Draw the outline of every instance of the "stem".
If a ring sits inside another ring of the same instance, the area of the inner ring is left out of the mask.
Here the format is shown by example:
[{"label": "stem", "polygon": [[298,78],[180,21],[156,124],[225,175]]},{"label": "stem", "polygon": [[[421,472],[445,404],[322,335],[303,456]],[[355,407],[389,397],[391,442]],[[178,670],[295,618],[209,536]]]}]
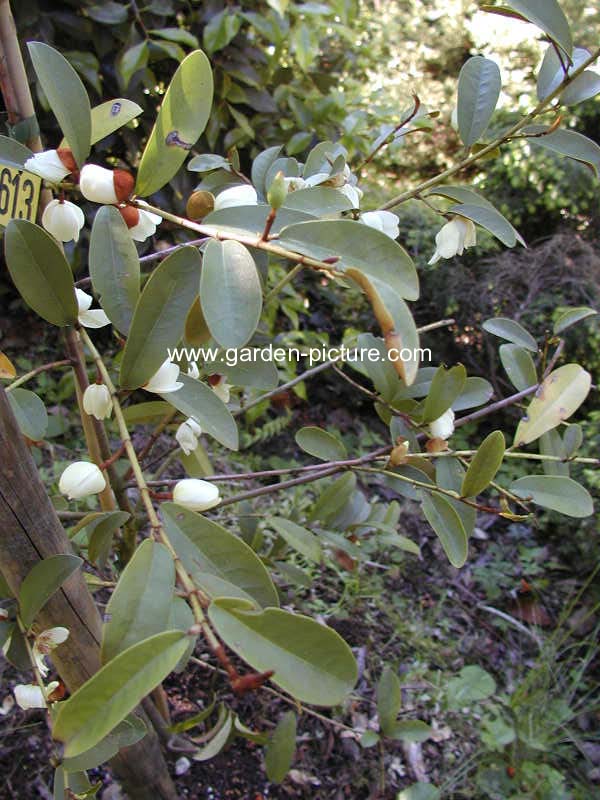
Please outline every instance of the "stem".
[{"label": "stem", "polygon": [[72,365],[71,359],[63,359],[42,365],[26,373],[6,387],[6,391],[9,392],[25,383],[40,373],[61,367],[67,367]]},{"label": "stem", "polygon": [[269,291],[265,297],[264,302],[265,305],[280,293],[281,289],[291,282],[304,268],[304,264],[297,264],[293,269],[286,273],[286,275]]},{"label": "stem", "polygon": [[186,242],[171,246],[159,251],[140,257],[139,260],[140,264],[152,262],[163,258],[187,246],[199,246],[205,243],[208,239],[207,237],[203,237]]},{"label": "stem", "polygon": [[420,194],[424,191],[444,183],[447,179],[478,161],[504,143],[547,108],[554,99],[558,97],[567,86],[590,65],[600,57],[600,48],[597,48],[581,66],[571,72],[549,96],[537,104],[532,111],[495,139],[476,153],[472,155],[438,175],[423,182],[413,189],[407,191],[395,197],[380,207],[383,210],[392,208]]}]

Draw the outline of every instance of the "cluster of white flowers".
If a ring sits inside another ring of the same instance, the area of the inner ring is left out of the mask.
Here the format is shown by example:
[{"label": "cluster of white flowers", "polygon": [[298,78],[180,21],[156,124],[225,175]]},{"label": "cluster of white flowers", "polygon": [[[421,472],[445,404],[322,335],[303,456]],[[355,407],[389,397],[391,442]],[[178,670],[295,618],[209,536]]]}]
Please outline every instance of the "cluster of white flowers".
[{"label": "cluster of white flowers", "polygon": [[[67,175],[72,174],[79,179],[79,188],[84,198],[97,203],[117,206],[134,240],[142,242],[154,233],[162,218],[158,215],[126,205],[133,191],[135,179],[128,171],[117,169],[109,169],[93,164],[85,164],[79,173],[70,150],[66,149],[50,150],[35,154],[25,161],[24,168],[52,183],[57,184],[61,183]],[[85,223],[84,213],[76,204],[61,198],[52,200],[46,207],[42,216],[42,226],[60,242],[78,241],[80,232]]]}]

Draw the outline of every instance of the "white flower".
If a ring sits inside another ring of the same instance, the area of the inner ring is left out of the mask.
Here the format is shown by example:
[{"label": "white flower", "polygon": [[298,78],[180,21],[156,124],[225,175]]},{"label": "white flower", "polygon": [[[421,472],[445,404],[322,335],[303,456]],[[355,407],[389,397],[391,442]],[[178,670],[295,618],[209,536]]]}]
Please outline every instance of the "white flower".
[{"label": "white flower", "polygon": [[8,619],[9,615],[8,610],[4,608],[0,608],[0,622]]},{"label": "white flower", "polygon": [[429,429],[431,437],[446,440],[454,433],[454,425],[455,415],[453,409],[449,409],[438,418],[429,424]]},{"label": "white flower", "polygon": [[75,289],[79,312],[78,317],[78,321],[82,326],[90,328],[99,328],[110,324],[110,320],[102,309],[97,309],[89,310],[93,299],[91,295],[78,288]]},{"label": "white flower", "polygon": [[162,217],[156,214],[139,209],[138,208],[139,218],[137,224],[129,228],[129,233],[135,241],[143,242],[144,241],[155,233],[157,225],[162,221]]},{"label": "white flower", "polygon": [[381,210],[361,213],[360,221],[369,226],[383,233],[392,239],[396,239],[399,235],[399,224],[398,217],[391,212]]},{"label": "white flower", "polygon": [[179,366],[167,358],[155,373],[143,387],[148,391],[160,394],[174,392],[180,389],[184,384],[177,380],[180,371]]},{"label": "white flower", "polygon": [[56,627],[45,630],[36,637],[33,648],[33,654],[38,670],[43,677],[47,676],[49,670],[44,660],[45,656],[47,655],[58,646],[66,641],[69,636],[69,630],[64,627]]},{"label": "white flower", "polygon": [[236,206],[240,206],[257,205],[258,201],[257,193],[253,186],[247,184],[243,184],[228,188],[219,193],[215,199],[214,207],[214,211]]},{"label": "white flower", "polygon": [[13,690],[16,702],[22,709],[43,708],[47,708],[46,698],[52,694],[59,685],[59,681],[53,681],[45,687],[45,692],[42,692],[41,687],[35,684],[20,684],[15,686]]},{"label": "white flower", "polygon": [[198,380],[200,373],[198,366],[196,362],[189,362],[188,366],[187,375],[193,379]]},{"label": "white flower", "polygon": [[178,443],[185,454],[188,455],[198,447],[198,438],[202,432],[200,425],[192,418],[189,418],[179,426],[176,432],[175,437]]},{"label": "white flower", "polygon": [[205,511],[217,505],[220,501],[219,490],[217,486],[207,481],[196,479],[183,479],[176,484],[173,491],[173,501],[193,511]]},{"label": "white flower", "polygon": [[225,376],[221,375],[214,375],[209,377],[209,384],[213,391],[222,402],[226,404],[230,402],[230,391],[232,386],[226,382]]},{"label": "white flower", "polygon": [[78,241],[80,231],[85,223],[85,218],[81,209],[75,204],[69,201],[61,201],[57,199],[53,199],[47,205],[44,210],[42,217],[42,226],[55,238],[60,242]]},{"label": "white flower", "polygon": [[108,387],[104,384],[95,383],[88,386],[85,391],[83,397],[83,407],[86,413],[100,420],[110,417],[113,407],[113,402]]},{"label": "white flower", "polygon": [[67,175],[71,173],[76,165],[72,163],[68,165],[62,160],[58,150],[49,150],[35,154],[26,160],[23,168],[28,171],[35,174],[52,183],[60,183]]},{"label": "white flower", "polygon": [[106,486],[106,481],[101,471],[98,466],[90,462],[82,461],[78,461],[69,465],[63,472],[59,481],[59,491],[70,499],[79,499],[86,496],[102,492]]},{"label": "white flower", "polygon": [[294,191],[295,191],[309,187],[307,183],[303,178],[299,177],[284,177],[284,181],[287,188],[288,193]]},{"label": "white flower", "polygon": [[474,246],[476,243],[476,231],[474,223],[470,220],[456,215],[452,220],[445,224],[436,235],[435,239],[436,243],[436,249],[428,264],[434,264],[442,258],[447,259],[451,258],[456,255],[462,255],[464,249]]},{"label": "white flower", "polygon": [[134,188],[135,180],[131,174],[124,170],[113,170],[92,164],[85,164],[81,170],[79,180],[79,188],[85,198],[96,203],[109,204],[117,204],[128,199]]},{"label": "white flower", "polygon": [[362,198],[363,194],[362,190],[357,187],[347,183],[341,187],[337,190],[342,193],[349,199],[352,204],[352,208],[360,208],[360,199]]},{"label": "white flower", "polygon": [[307,188],[311,188],[322,184],[331,179],[331,175],[327,173],[322,172],[316,173],[304,179],[304,183]]}]

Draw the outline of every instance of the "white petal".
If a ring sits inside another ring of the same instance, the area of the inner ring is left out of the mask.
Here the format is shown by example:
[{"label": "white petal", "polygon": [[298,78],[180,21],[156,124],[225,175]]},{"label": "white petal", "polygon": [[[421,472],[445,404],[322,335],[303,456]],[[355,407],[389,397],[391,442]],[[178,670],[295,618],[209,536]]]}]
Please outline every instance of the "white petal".
[{"label": "white petal", "polygon": [[106,486],[105,478],[99,468],[91,462],[79,461],[71,464],[63,471],[59,481],[59,491],[70,499],[79,499],[83,497],[103,491]]},{"label": "white petal", "polygon": [[202,429],[200,425],[191,417],[186,420],[186,423],[197,437],[202,434]]},{"label": "white petal", "polygon": [[207,510],[219,504],[220,500],[219,490],[217,486],[207,481],[196,479],[185,479],[178,482],[175,486],[173,492],[173,501],[193,511],[202,511]]},{"label": "white petal", "polygon": [[46,708],[46,703],[45,698],[40,687],[32,684],[28,684],[26,685],[16,685],[13,690],[16,702],[22,709],[39,708]]},{"label": "white petal", "polygon": [[26,160],[24,164],[24,169],[39,176],[48,181],[54,183],[59,183],[70,173],[69,169],[65,167],[56,150],[48,150],[34,155]]},{"label": "white petal", "polygon": [[77,241],[79,237],[79,233],[84,224],[85,220],[83,213],[79,207],[68,201],[61,202],[58,200],[52,200],[47,205],[42,216],[42,226],[58,240],[64,242]]},{"label": "white petal", "polygon": [[183,422],[178,428],[175,435],[176,440],[184,453],[189,456],[198,446],[198,440],[190,425],[186,422]]},{"label": "white petal", "polygon": [[79,323],[85,327],[94,329],[103,327],[110,324],[110,320],[106,314],[101,308],[82,312],[78,316]]},{"label": "white petal", "polygon": [[144,386],[145,390],[157,393],[167,393],[176,391],[183,386],[183,383],[177,381],[180,370],[178,365],[173,363],[167,358],[156,372]]},{"label": "white petal", "polygon": [[258,197],[254,187],[244,183],[243,185],[235,186],[228,188],[219,193],[215,199],[214,207],[214,211],[236,206],[256,205],[258,202]]},{"label": "white petal", "polygon": [[83,407],[86,413],[94,417],[99,420],[103,420],[111,415],[113,406],[113,401],[107,386],[103,384],[91,384],[85,391],[83,397]]},{"label": "white petal", "polygon": [[451,436],[454,431],[454,425],[455,415],[453,409],[449,409],[438,418],[430,423],[429,430],[432,437],[446,440]]},{"label": "white petal", "polygon": [[200,374],[198,366],[196,362],[190,362],[188,365],[187,375],[194,379],[198,379]]},{"label": "white petal", "polygon": [[76,297],[78,305],[79,312],[86,311],[90,308],[93,300],[93,296],[89,294],[78,288],[75,288]]},{"label": "white petal", "polygon": [[81,192],[85,198],[91,201],[104,204],[115,204],[119,202],[115,192],[113,171],[94,164],[87,164],[82,167],[80,174],[79,187]]},{"label": "white petal", "polygon": [[130,234],[134,240],[142,242],[155,233],[157,225],[162,221],[162,218],[155,214],[152,214],[143,210],[139,210],[139,220],[136,225],[129,229]]}]

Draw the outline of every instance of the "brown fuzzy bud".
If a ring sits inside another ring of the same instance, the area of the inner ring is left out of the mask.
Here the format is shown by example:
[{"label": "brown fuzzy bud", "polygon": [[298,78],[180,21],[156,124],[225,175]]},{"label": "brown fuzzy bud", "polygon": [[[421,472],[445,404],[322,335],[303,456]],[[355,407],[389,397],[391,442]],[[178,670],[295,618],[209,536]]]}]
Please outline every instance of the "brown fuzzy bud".
[{"label": "brown fuzzy bud", "polygon": [[138,224],[139,220],[140,214],[138,209],[132,206],[121,206],[117,208],[119,212],[123,218],[128,228],[130,229],[134,227]]},{"label": "brown fuzzy bud", "polygon": [[126,201],[132,194],[135,184],[135,179],[132,174],[124,170],[117,169],[113,171],[113,180],[115,195],[120,202]]},{"label": "brown fuzzy bud", "polygon": [[78,173],[79,169],[72,152],[70,148],[58,148],[56,152],[61,161],[67,170],[68,168],[71,173]]},{"label": "brown fuzzy bud", "polygon": [[192,193],[187,202],[186,209],[186,215],[189,219],[196,220],[202,219],[208,214],[214,210],[215,198],[211,192],[200,190]]}]

